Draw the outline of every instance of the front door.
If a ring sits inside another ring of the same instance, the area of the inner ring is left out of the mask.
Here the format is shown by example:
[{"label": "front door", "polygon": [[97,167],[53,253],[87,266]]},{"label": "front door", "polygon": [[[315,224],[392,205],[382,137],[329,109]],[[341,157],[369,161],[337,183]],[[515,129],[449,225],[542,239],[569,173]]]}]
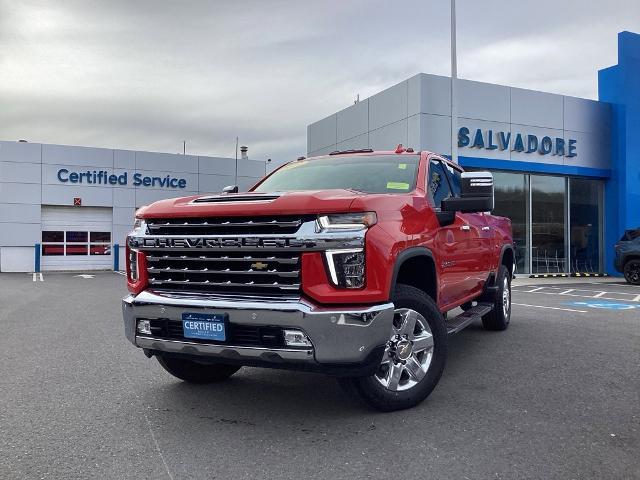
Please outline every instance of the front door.
[{"label": "front door", "polygon": [[[436,235],[434,249],[439,262],[437,266],[439,275],[439,294],[441,306],[449,305],[469,296],[479,294],[489,269],[491,245],[486,222],[482,214],[456,212],[452,223],[441,226]],[[434,158],[429,161],[427,188],[437,212],[440,210],[441,201],[446,198],[460,195],[460,171],[448,164]]]}]

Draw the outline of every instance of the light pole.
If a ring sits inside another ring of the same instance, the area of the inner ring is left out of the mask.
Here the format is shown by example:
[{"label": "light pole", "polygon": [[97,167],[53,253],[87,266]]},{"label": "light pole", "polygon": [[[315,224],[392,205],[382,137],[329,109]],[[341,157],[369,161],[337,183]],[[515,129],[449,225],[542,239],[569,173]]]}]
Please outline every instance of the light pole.
[{"label": "light pole", "polygon": [[458,155],[457,151],[458,147],[457,122],[457,63],[456,40],[456,23],[455,0],[450,0],[451,6],[451,158],[454,163],[458,164]]}]

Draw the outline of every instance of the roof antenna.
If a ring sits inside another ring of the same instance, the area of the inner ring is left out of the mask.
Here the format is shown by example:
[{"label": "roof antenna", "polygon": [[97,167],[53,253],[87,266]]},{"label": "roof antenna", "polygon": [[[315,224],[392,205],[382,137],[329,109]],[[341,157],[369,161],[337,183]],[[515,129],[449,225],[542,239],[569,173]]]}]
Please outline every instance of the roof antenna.
[{"label": "roof antenna", "polygon": [[360,102],[359,93],[358,93],[355,102],[354,100],[354,104],[358,104]]}]

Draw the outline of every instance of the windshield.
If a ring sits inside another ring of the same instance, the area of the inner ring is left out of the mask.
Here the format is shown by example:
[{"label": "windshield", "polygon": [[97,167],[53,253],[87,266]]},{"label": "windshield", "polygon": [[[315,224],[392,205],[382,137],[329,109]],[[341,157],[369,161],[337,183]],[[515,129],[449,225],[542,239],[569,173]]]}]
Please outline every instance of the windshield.
[{"label": "windshield", "polygon": [[286,165],[265,179],[254,191],[261,192],[294,191],[335,189],[350,189],[368,193],[406,193],[415,189],[416,175],[419,159],[419,155],[389,155],[355,156],[339,155],[320,159],[296,161]]}]

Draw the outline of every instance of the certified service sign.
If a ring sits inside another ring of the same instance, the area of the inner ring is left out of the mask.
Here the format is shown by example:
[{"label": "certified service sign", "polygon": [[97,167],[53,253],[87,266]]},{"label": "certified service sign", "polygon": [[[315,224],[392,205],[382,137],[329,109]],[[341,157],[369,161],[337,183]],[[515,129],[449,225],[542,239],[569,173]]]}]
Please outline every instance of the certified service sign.
[{"label": "certified service sign", "polygon": [[64,183],[99,185],[116,185],[125,186],[129,184],[130,178],[132,186],[141,187],[184,189],[187,185],[187,181],[183,178],[179,178],[168,175],[161,177],[156,177],[145,176],[141,173],[135,171],[130,177],[128,172],[116,173],[110,174],[106,171],[100,170],[74,171],[70,171],[66,168],[58,169],[57,176],[58,181]]}]

